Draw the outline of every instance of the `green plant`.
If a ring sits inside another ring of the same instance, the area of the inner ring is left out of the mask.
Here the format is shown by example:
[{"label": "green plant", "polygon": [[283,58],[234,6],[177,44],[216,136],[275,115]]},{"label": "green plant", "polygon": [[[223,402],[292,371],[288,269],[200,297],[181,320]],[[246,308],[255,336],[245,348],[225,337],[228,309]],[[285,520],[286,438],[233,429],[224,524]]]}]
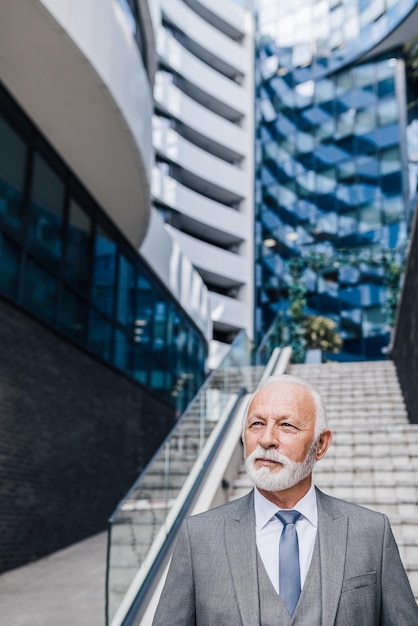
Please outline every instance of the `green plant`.
[{"label": "green plant", "polygon": [[343,341],[341,337],[336,330],[337,325],[333,320],[322,316],[306,316],[303,323],[304,327],[304,335],[307,349],[319,349],[326,352],[338,353],[342,347]]},{"label": "green plant", "polygon": [[[289,343],[293,351],[293,358],[296,363],[304,362],[306,348],[317,347],[329,352],[338,352],[342,345],[342,339],[335,330],[336,326],[333,321],[321,316],[305,316],[307,289],[303,275],[305,270],[309,268],[319,275],[330,271],[334,272],[347,265],[361,269],[365,267],[380,268],[380,279],[385,289],[385,303],[383,308],[388,326],[393,326],[395,318],[402,275],[402,267],[400,260],[403,256],[403,250],[384,251],[380,250],[364,250],[344,249],[331,255],[315,252],[311,252],[304,256],[293,257],[288,262],[288,267],[290,278],[288,289],[288,295],[289,301],[288,314]],[[321,342],[331,347],[314,346],[314,336],[316,342]],[[316,317],[327,322],[312,322]],[[334,324],[333,329],[328,326]],[[332,330],[335,336],[332,338]]]},{"label": "green plant", "polygon": [[302,257],[294,257],[289,262],[289,269],[292,281],[289,287],[289,343],[292,349],[293,357],[294,362],[299,363],[303,362],[305,354],[306,345],[305,334],[303,326],[304,314],[304,309],[306,305],[306,298],[307,288],[303,281],[302,276],[304,270],[306,266],[305,261]]}]

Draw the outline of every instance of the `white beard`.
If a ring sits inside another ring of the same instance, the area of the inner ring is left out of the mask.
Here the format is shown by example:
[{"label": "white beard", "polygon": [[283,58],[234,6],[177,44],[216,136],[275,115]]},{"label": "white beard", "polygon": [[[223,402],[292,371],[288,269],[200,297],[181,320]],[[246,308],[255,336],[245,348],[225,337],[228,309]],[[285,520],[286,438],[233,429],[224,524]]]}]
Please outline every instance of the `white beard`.
[{"label": "white beard", "polygon": [[[296,462],[291,460],[274,449],[265,449],[259,446],[245,459],[245,469],[252,483],[261,490],[270,491],[280,491],[288,489],[295,485],[311,474],[316,461],[315,457],[316,453],[317,443],[315,440],[307,453],[303,462]],[[273,461],[281,463],[282,467],[272,471],[270,467],[262,467],[256,470],[255,463],[256,459],[262,457]]]}]

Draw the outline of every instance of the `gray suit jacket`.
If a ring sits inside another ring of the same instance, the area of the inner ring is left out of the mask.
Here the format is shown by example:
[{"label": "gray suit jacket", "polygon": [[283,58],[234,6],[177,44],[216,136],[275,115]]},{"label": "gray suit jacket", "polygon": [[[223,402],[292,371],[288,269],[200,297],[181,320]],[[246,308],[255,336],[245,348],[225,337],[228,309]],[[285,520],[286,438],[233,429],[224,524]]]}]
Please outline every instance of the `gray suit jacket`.
[{"label": "gray suit jacket", "polygon": [[[188,518],[181,529],[166,582],[152,626],[260,626],[256,555],[255,522],[252,492],[242,498],[202,514]],[[381,514],[326,495],[317,489],[318,515],[318,534],[322,579],[317,601],[322,601],[322,626],[418,626],[418,608],[412,593],[387,517]],[[306,626],[312,626],[307,615]]]}]

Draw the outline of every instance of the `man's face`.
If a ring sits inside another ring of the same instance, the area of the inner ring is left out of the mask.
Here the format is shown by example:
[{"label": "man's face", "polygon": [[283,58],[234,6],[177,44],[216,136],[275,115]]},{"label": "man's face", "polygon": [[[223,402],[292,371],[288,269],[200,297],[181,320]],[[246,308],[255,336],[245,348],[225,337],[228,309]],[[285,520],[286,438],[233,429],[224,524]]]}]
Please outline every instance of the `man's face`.
[{"label": "man's face", "polygon": [[303,387],[294,383],[280,382],[271,384],[261,389],[253,399],[249,407],[243,434],[247,473],[260,490],[277,491],[288,489],[310,477],[316,458],[315,423],[315,406],[309,391]]}]

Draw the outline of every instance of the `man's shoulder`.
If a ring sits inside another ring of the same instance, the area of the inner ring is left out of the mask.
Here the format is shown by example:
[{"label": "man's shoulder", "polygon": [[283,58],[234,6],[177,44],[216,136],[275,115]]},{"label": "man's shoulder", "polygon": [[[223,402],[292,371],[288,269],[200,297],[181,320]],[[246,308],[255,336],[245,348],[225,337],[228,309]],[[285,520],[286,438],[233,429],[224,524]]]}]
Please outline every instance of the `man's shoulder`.
[{"label": "man's shoulder", "polygon": [[238,499],[230,501],[201,513],[192,516],[187,519],[188,524],[197,525],[209,523],[212,524],[216,522],[222,521],[226,518],[231,517],[240,517],[246,514],[253,509],[253,490]]},{"label": "man's shoulder", "polygon": [[334,497],[323,492],[316,486],[317,500],[320,505],[324,509],[335,514],[339,513],[348,517],[353,518],[374,521],[377,523],[382,523],[386,518],[386,516],[380,512],[371,509],[352,502]]}]

